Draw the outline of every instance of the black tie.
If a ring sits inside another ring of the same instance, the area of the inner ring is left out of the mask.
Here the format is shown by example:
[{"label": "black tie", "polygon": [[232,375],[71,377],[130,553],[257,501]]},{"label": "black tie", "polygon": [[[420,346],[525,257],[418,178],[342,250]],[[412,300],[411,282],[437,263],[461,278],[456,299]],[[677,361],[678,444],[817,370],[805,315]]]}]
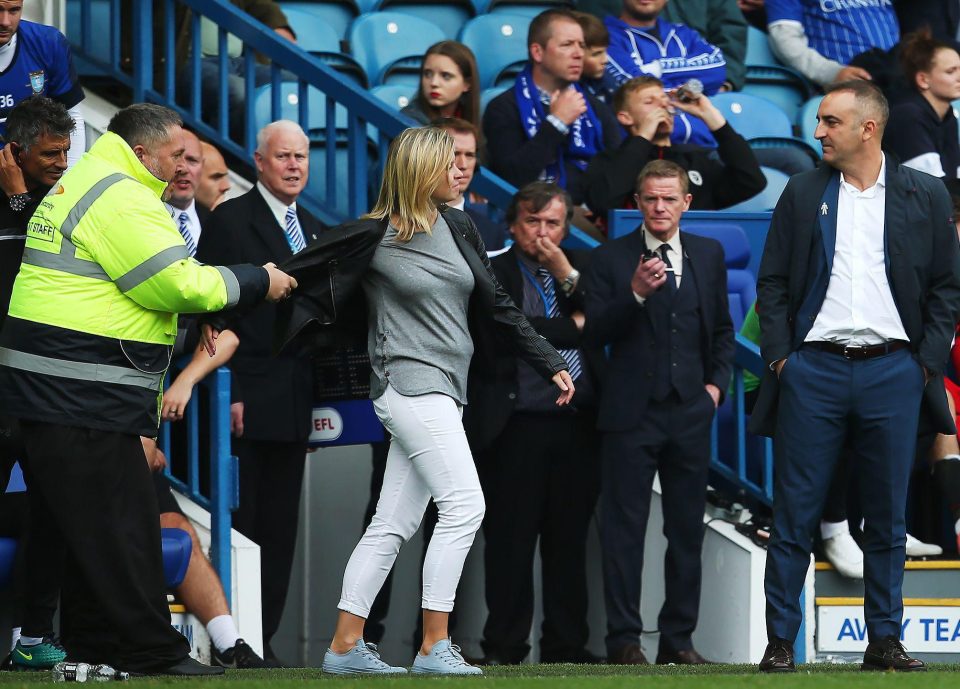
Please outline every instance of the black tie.
[{"label": "black tie", "polygon": [[675,273],[672,269],[673,267],[668,254],[671,249],[670,245],[664,242],[659,248],[662,260],[666,265],[669,270],[666,272],[667,279],[666,281],[671,295],[676,294],[677,290],[677,285]]}]

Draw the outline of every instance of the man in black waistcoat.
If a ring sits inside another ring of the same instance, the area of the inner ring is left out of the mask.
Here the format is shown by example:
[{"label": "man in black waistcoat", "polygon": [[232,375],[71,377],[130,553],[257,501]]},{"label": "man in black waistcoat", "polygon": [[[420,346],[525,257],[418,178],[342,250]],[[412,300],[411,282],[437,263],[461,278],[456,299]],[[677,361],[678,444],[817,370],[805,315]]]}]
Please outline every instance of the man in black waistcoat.
[{"label": "man in black waistcoat", "polygon": [[583,348],[585,292],[588,252],[562,249],[558,246],[568,232],[574,206],[568,193],[554,183],[532,182],[516,193],[506,213],[514,245],[490,261],[498,280],[537,331],[564,355],[578,391],[575,404],[559,409],[555,403],[556,394],[531,367],[506,350],[495,358],[493,367],[475,362],[468,385],[469,403],[465,409],[464,422],[477,463],[487,505],[483,526],[486,544],[484,556],[488,616],[482,643],[487,662],[518,664],[527,656],[534,609],[533,564],[538,538],[542,563],[544,617],[540,647],[540,662],[598,662],[585,648],[589,635],[587,623],[586,536],[600,487],[595,426],[597,383],[604,359],[601,347]]},{"label": "man in black waistcoat", "polygon": [[730,379],[734,349],[734,338],[727,297],[727,280],[722,247],[718,242],[679,231],[680,216],[691,204],[687,173],[673,161],[659,160],[647,164],[638,176],[636,201],[645,219],[639,230],[596,249],[587,286],[587,338],[597,344],[609,347],[609,360],[600,400],[598,427],[602,433],[601,532],[608,631],[608,659],[610,663],[643,664],[647,662],[640,648],[641,621],[640,608],[644,544],[654,474],[659,473],[667,547],[665,565],[665,599],[657,625],[660,635],[657,663],[698,664],[706,662],[692,646],[691,636],[696,626],[700,597],[703,518],[709,459],[711,421]]}]

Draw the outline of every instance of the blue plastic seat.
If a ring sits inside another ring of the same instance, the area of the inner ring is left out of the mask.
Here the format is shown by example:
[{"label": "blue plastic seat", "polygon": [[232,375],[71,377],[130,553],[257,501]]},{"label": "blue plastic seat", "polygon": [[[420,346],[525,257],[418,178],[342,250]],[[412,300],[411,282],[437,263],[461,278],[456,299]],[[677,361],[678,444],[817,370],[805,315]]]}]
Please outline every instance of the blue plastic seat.
[{"label": "blue plastic seat", "polygon": [[510,88],[509,86],[497,86],[490,88],[484,89],[481,94],[480,101],[480,114],[482,116],[491,100]]},{"label": "blue plastic seat", "polygon": [[789,177],[781,171],[766,167],[760,167],[768,181],[765,189],[755,196],[727,209],[731,212],[759,212],[770,211],[774,209],[779,198],[788,181]]},{"label": "blue plastic seat", "polygon": [[406,106],[412,101],[415,94],[415,88],[412,92],[409,86],[403,85],[383,85],[372,88],[369,93],[399,111]]},{"label": "blue plastic seat", "polygon": [[723,247],[725,264],[728,269],[747,269],[751,256],[749,240],[742,226],[733,221],[729,222],[709,220],[684,220],[681,227],[685,232],[714,239],[720,242]]},{"label": "blue plastic seat", "polygon": [[479,16],[469,21],[463,28],[460,35],[460,41],[472,49],[476,56],[481,88],[487,88],[512,83],[514,77],[528,60],[527,36],[531,18],[515,14],[498,13]]},{"label": "blue plastic seat", "polygon": [[804,77],[794,70],[782,64],[771,51],[766,33],[752,27],[748,27],[746,62],[746,78],[742,92],[765,98],[781,107],[791,120],[800,107],[813,94],[814,88]]},{"label": "blue plastic seat", "polygon": [[388,10],[394,12],[408,14],[427,20],[437,25],[449,40],[456,39],[465,23],[475,16],[475,10],[471,0],[452,0],[447,2],[424,0],[380,0],[376,9],[380,11]]},{"label": "blue plastic seat", "polygon": [[[312,141],[322,141],[326,139],[327,109],[327,95],[312,87],[308,89],[308,114],[307,121],[301,121],[299,107],[299,85],[295,82],[281,82],[281,109],[276,118],[272,114],[272,86],[268,84],[257,88],[254,97],[254,108],[255,126],[257,130],[269,123],[278,119],[287,119],[299,122]],[[335,108],[335,128],[339,133],[347,129],[348,113],[344,106],[337,104]]]},{"label": "blue plastic seat", "polygon": [[318,0],[313,2],[307,1],[288,1],[280,2],[281,9],[286,13],[297,36],[299,42],[309,38],[306,31],[290,13],[292,11],[299,13],[308,13],[315,17],[334,32],[341,39],[346,38],[348,28],[353,20],[363,12],[353,0]]},{"label": "blue plastic seat", "polygon": [[821,150],[820,144],[814,135],[818,123],[817,114],[823,96],[817,96],[808,100],[800,109],[798,113],[797,123],[801,138],[816,149]]},{"label": "blue plastic seat", "polygon": [[[111,59],[111,38],[110,33],[107,29],[111,24],[111,0],[89,0],[92,31],[90,44],[83,46],[88,54],[98,60],[109,63]],[[82,46],[81,6],[85,3],[74,1],[66,3],[66,29],[65,34],[71,44]]]},{"label": "blue plastic seat", "polygon": [[331,68],[349,77],[366,89],[368,81],[363,68],[351,57],[343,53],[341,42],[342,34],[321,14],[313,11],[306,5],[283,9],[291,25],[296,29],[298,46],[310,53]]},{"label": "blue plastic seat", "polygon": [[735,130],[743,136],[755,148],[786,147],[802,149],[815,163],[819,158],[818,150],[809,146],[805,141],[794,136],[792,121],[780,107],[764,98],[742,93],[721,93],[713,97],[712,101]]},{"label": "blue plastic seat", "polygon": [[192,549],[192,542],[189,534],[185,530],[174,528],[161,528],[161,538],[164,578],[168,589],[173,589],[180,585],[185,577],[190,560]]},{"label": "blue plastic seat", "polygon": [[444,33],[437,25],[418,17],[402,13],[384,11],[361,16],[351,25],[349,39],[352,55],[365,70],[371,87],[386,83],[403,83],[418,85],[422,56],[431,45],[447,39]]}]

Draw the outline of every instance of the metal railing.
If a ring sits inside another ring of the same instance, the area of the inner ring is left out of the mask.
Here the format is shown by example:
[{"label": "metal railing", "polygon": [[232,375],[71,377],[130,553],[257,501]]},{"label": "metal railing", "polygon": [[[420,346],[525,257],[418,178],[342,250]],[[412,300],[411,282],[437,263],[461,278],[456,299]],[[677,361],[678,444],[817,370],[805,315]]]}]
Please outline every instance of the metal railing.
[{"label": "metal railing", "polygon": [[[219,577],[229,604],[231,599],[232,581],[231,532],[231,511],[237,508],[239,502],[237,460],[231,453],[230,416],[230,373],[228,367],[219,367],[198,384],[208,395],[205,418],[201,418],[199,400],[201,389],[195,389],[181,422],[186,439],[186,458],[171,456],[171,422],[161,423],[159,443],[169,459],[165,473],[174,488],[208,511],[211,519],[211,562]],[[201,476],[200,437],[201,429],[205,429],[209,440],[209,496],[201,493]],[[171,366],[166,379],[168,384],[190,361],[190,355],[175,360]],[[171,462],[186,462],[186,482],[173,475]]]}]

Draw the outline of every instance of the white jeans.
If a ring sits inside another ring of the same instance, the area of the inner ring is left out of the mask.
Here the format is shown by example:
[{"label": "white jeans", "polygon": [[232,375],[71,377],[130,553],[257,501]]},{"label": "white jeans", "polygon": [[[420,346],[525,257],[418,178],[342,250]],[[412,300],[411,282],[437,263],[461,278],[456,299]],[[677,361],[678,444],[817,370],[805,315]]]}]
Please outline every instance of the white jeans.
[{"label": "white jeans", "polygon": [[339,609],[367,619],[372,604],[394,563],[401,546],[417,531],[431,496],[438,507],[439,519],[426,553],[423,568],[422,608],[446,613],[453,609],[455,594],[465,560],[484,516],[485,505],[477,473],[463,427],[459,405],[449,396],[437,393],[415,396],[403,396],[388,385],[384,394],[373,402],[376,413],[392,437],[381,492],[374,517],[352,554],[345,570]]}]

